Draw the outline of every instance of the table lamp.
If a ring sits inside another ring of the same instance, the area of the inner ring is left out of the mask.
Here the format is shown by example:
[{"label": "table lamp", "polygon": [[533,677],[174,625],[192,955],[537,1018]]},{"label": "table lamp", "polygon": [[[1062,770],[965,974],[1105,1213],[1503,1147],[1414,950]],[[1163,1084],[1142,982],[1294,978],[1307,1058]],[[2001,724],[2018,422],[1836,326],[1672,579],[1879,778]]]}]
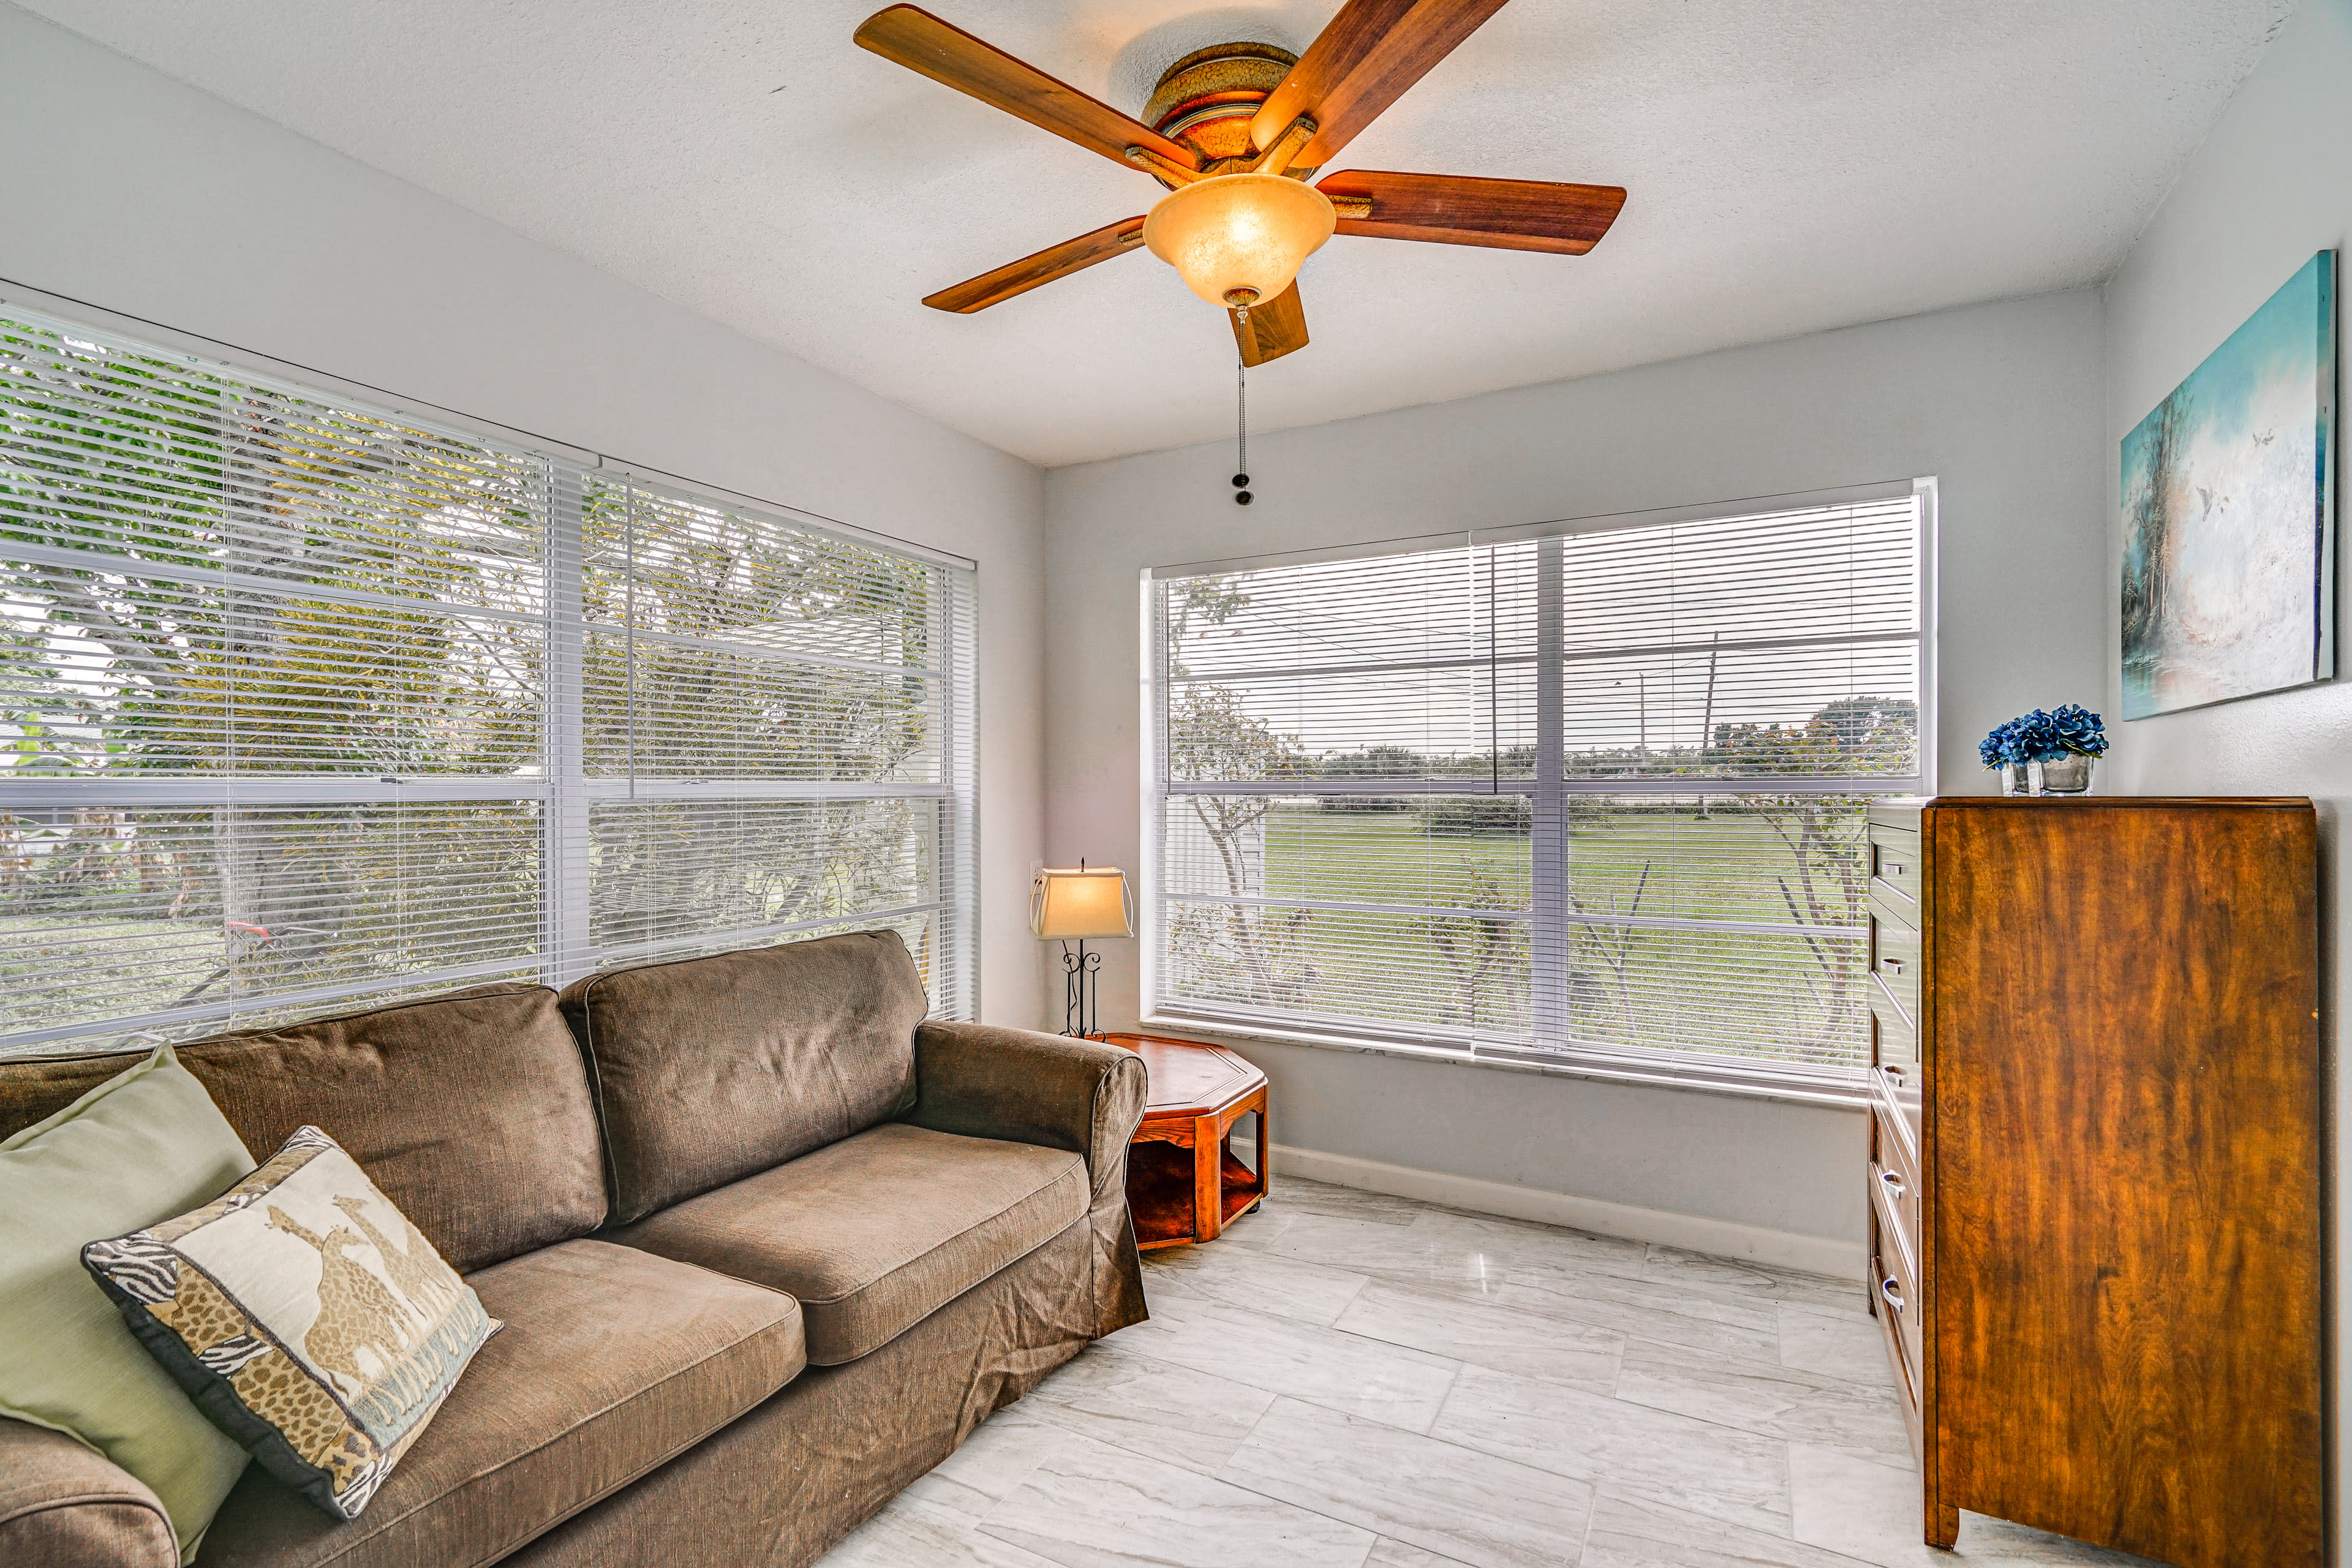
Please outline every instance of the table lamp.
[{"label": "table lamp", "polygon": [[1102,954],[1087,951],[1087,939],[1133,936],[1132,901],[1123,872],[1117,868],[1089,868],[1082,859],[1077,868],[1041,868],[1033,884],[1030,909],[1030,928],[1039,939],[1062,941],[1066,983],[1065,1035],[1090,1038],[1097,1031],[1096,985]]}]

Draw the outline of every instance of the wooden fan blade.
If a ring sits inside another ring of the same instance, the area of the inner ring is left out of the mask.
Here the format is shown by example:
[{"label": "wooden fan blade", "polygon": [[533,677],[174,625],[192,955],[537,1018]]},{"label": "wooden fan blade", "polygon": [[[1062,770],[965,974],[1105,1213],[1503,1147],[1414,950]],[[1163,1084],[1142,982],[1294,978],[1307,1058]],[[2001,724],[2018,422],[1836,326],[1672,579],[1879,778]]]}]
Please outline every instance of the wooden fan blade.
[{"label": "wooden fan blade", "polygon": [[1251,145],[1262,151],[1272,147],[1299,116],[1308,116],[1318,123],[1317,134],[1291,162],[1296,167],[1324,165],[1382,111],[1503,5],[1506,0],[1349,0],[1258,110],[1251,123]]},{"label": "wooden fan blade", "polygon": [[894,5],[870,16],[856,31],[855,41],[865,48],[1119,163],[1128,164],[1127,148],[1137,145],[1195,172],[1201,166],[1196,153],[1124,114],[911,5]]},{"label": "wooden fan blade", "polygon": [[1248,323],[1244,327],[1239,311],[1229,311],[1236,342],[1244,364],[1253,367],[1306,347],[1309,340],[1297,286],[1295,282],[1273,301],[1250,308]]},{"label": "wooden fan blade", "polygon": [[1352,170],[1321,180],[1316,187],[1334,201],[1370,202],[1365,216],[1342,216],[1337,225],[1340,234],[1572,254],[1587,253],[1611,227],[1627,198],[1622,187]]},{"label": "wooden fan blade", "polygon": [[1120,254],[1140,250],[1144,217],[1135,216],[1068,240],[933,294],[921,301],[929,307],[956,313],[971,313]]}]

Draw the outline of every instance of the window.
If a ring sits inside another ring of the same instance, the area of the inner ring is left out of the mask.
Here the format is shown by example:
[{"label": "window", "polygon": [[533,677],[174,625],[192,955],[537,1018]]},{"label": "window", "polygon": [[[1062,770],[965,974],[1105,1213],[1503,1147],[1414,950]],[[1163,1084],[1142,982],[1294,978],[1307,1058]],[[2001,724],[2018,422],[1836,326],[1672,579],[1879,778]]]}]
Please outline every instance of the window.
[{"label": "window", "polygon": [[1873,795],[1922,791],[1931,480],[1896,491],[1732,515],[1645,519],[1428,542],[1415,548],[1154,572],[1147,588],[1152,632],[1147,1010],[1180,1021],[1416,1045],[1654,1077],[1843,1095],[1866,1062],[1864,807]]},{"label": "window", "polygon": [[0,1050],[142,1045],[492,979],[567,980],[595,966],[887,924],[905,934],[941,1015],[968,1017],[973,1002],[972,593],[968,569],[602,468],[377,413],[341,399],[19,312],[0,318]]}]

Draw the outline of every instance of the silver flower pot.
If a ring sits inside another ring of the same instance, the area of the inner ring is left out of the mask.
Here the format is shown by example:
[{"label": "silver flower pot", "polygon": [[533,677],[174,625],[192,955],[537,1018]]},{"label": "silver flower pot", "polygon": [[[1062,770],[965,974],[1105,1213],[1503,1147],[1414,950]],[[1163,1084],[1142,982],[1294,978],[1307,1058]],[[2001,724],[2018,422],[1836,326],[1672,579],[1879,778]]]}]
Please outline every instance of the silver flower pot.
[{"label": "silver flower pot", "polygon": [[2028,763],[2029,793],[2035,795],[2084,795],[2092,792],[2096,758],[2084,753],[2069,752],[2059,758]]},{"label": "silver flower pot", "polygon": [[2029,764],[2021,763],[2006,763],[1998,769],[2001,795],[2008,796],[2020,796],[2040,792],[2030,787]]}]

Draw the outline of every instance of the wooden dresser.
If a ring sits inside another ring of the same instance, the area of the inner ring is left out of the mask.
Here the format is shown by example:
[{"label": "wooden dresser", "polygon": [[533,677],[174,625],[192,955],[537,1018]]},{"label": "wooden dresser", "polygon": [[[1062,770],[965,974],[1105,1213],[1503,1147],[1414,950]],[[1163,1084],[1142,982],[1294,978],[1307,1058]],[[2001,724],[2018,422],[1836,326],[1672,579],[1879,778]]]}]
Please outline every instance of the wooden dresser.
[{"label": "wooden dresser", "polygon": [[1874,1110],[1869,1172],[1871,1295],[1907,1406],[1920,1464],[1927,1542],[1951,1546],[1963,1508],[2191,1568],[2323,1563],[2321,1089],[2315,816],[2307,799],[1952,798],[1879,803],[1869,811]]}]

